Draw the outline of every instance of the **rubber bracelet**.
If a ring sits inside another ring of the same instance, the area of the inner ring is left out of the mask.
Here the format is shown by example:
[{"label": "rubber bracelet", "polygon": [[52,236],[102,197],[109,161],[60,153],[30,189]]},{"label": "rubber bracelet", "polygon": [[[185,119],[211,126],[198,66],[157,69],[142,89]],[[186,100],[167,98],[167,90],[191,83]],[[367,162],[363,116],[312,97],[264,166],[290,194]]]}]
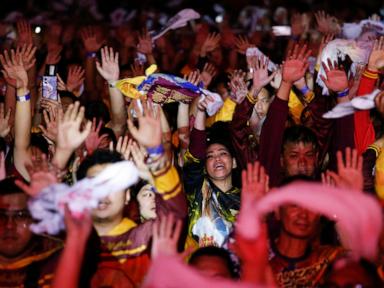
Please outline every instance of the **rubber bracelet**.
[{"label": "rubber bracelet", "polygon": [[302,87],[304,88],[299,89],[303,95],[305,95],[311,90],[306,86]]},{"label": "rubber bracelet", "polygon": [[29,93],[25,94],[27,95],[21,96],[17,96],[16,99],[18,102],[25,102],[30,100],[31,96],[31,94]]},{"label": "rubber bracelet", "polygon": [[161,145],[155,147],[149,148],[146,149],[149,155],[159,155],[164,153],[165,152],[164,148],[162,144],[159,144]]},{"label": "rubber bracelet", "polygon": [[87,52],[86,55],[87,58],[95,58],[97,56],[96,52]]},{"label": "rubber bracelet", "polygon": [[349,90],[347,87],[346,89],[342,91],[337,93],[337,97],[340,98],[344,97],[349,95]]}]

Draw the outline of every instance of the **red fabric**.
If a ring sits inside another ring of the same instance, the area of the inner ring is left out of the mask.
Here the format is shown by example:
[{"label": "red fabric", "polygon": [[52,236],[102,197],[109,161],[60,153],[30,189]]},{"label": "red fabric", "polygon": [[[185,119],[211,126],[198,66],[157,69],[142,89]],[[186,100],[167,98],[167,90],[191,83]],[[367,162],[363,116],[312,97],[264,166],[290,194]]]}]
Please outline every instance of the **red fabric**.
[{"label": "red fabric", "polygon": [[[359,154],[360,155],[364,153],[368,146],[375,142],[375,133],[374,128],[372,122],[370,118],[370,110],[364,111],[358,111],[354,113],[354,122],[355,130],[354,134],[355,142],[355,146]],[[377,79],[373,79],[368,77],[363,74],[361,79],[357,93],[357,96],[359,96],[371,93],[374,90]]]}]

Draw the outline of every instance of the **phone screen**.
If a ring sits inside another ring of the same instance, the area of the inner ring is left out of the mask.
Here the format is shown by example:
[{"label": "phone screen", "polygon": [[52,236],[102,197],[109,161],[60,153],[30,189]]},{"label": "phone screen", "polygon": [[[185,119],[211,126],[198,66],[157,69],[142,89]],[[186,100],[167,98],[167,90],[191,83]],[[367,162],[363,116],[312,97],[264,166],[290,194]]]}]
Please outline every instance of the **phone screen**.
[{"label": "phone screen", "polygon": [[57,85],[57,77],[55,76],[43,76],[42,85],[42,96],[43,98],[57,101],[58,100]]}]

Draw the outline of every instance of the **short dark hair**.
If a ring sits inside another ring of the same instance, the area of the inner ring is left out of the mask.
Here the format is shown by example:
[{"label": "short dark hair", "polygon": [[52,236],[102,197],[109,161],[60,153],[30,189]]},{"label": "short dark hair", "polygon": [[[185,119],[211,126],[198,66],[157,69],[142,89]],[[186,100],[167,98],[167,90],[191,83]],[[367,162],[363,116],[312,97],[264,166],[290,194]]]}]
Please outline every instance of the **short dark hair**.
[{"label": "short dark hair", "polygon": [[0,181],[0,196],[4,196],[5,195],[23,193],[24,195],[24,191],[15,184],[15,180],[18,179],[17,177],[13,176],[9,177],[8,177]]},{"label": "short dark hair", "polygon": [[49,151],[49,144],[47,140],[44,137],[42,133],[32,133],[31,136],[30,145],[36,147],[40,149],[43,154],[48,155]]},{"label": "short dark hair", "polygon": [[102,101],[89,101],[85,106],[85,118],[91,121],[95,118],[96,118],[97,122],[101,120],[104,122],[102,123],[108,123],[110,120],[110,116],[108,108],[104,102]]},{"label": "short dark hair", "polygon": [[233,158],[235,156],[235,152],[231,141],[230,135],[231,135],[230,131],[228,127],[228,123],[220,121],[219,121],[215,123],[207,130],[207,149],[210,145],[215,144],[219,144],[225,147]]},{"label": "short dark hair", "polygon": [[78,180],[85,178],[87,173],[88,169],[95,165],[102,164],[114,163],[119,162],[124,160],[121,154],[115,151],[111,151],[106,149],[96,149],[93,154],[88,156],[82,161],[76,174]]},{"label": "short dark hair", "polygon": [[231,254],[228,250],[214,246],[209,246],[205,247],[202,247],[196,250],[191,256],[188,262],[191,265],[197,264],[196,263],[200,257],[205,256],[217,257],[222,259],[225,263],[230,273],[231,277],[231,278],[235,279],[239,277],[239,271],[237,263],[232,259],[232,255]]},{"label": "short dark hair", "polygon": [[286,144],[291,143],[299,143],[301,142],[305,144],[313,144],[314,149],[317,151],[318,149],[318,142],[316,134],[309,128],[301,125],[295,125],[285,129],[283,137],[283,142],[282,149],[284,150]]}]

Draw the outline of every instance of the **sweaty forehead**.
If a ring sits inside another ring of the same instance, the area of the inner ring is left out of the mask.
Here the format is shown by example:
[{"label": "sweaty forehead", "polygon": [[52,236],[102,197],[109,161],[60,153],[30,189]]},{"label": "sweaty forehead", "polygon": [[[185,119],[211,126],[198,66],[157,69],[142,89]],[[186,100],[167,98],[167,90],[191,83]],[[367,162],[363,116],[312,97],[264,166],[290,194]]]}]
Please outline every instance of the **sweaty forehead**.
[{"label": "sweaty forehead", "polygon": [[27,205],[28,197],[26,194],[22,193],[17,193],[15,194],[9,194],[0,196],[0,209],[13,210],[22,210],[27,208]]}]

